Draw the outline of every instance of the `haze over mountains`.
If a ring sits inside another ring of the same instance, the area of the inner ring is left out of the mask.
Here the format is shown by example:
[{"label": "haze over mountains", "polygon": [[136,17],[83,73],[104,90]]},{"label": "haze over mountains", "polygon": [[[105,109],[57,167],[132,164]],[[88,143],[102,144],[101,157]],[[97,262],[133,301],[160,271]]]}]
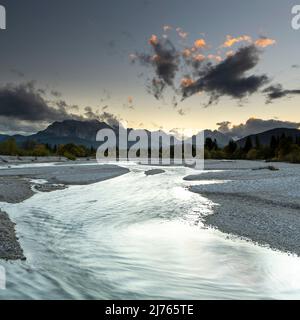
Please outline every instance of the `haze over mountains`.
[{"label": "haze over mountains", "polygon": [[[97,120],[81,121],[77,120],[66,120],[60,122],[56,121],[50,125],[44,130],[32,135],[27,136],[19,135],[13,135],[17,143],[21,144],[26,141],[31,140],[46,144],[53,145],[72,143],[89,147],[98,147],[99,143],[96,139],[97,132],[102,129],[111,129],[115,131],[117,136],[119,132],[119,126],[111,126],[104,122],[101,122]],[[277,128],[249,136],[254,144],[258,137],[262,145],[267,145],[270,143],[272,136],[280,137],[284,134],[295,138],[300,137],[300,130],[287,128]],[[226,134],[216,130],[204,130],[204,138],[210,138],[217,141],[219,147],[223,147],[227,145],[232,138],[231,134]],[[172,136],[172,143],[176,144],[180,142],[175,135],[166,133],[160,130],[152,132],[152,139],[159,139],[160,136]],[[247,137],[237,140],[238,145],[242,147],[244,146]],[[0,135],[0,141],[3,141],[10,137],[9,135]],[[127,129],[128,133],[133,131],[137,134],[142,130]],[[147,134],[149,135],[151,131],[146,130]],[[189,141],[192,141],[190,137]]]}]

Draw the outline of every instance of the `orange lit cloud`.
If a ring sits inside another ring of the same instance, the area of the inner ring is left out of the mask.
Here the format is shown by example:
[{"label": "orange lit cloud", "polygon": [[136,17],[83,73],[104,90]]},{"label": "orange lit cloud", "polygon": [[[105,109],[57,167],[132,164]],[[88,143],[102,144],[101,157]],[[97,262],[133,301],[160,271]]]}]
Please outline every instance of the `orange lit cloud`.
[{"label": "orange lit cloud", "polygon": [[204,61],[206,57],[204,55],[200,54],[199,54],[195,56],[194,55],[194,60],[199,61]]},{"label": "orange lit cloud", "polygon": [[187,58],[191,56],[192,53],[190,49],[187,48],[183,50],[182,55]]},{"label": "orange lit cloud", "polygon": [[233,50],[229,50],[231,51],[226,52],[226,56],[229,57],[230,57],[234,56],[235,52]]},{"label": "orange lit cloud", "polygon": [[133,97],[131,96],[128,97],[128,102],[129,104],[133,104]]},{"label": "orange lit cloud", "polygon": [[197,48],[202,48],[206,47],[206,41],[203,39],[198,39],[194,42],[194,46]]},{"label": "orange lit cloud", "polygon": [[218,55],[215,55],[211,54],[207,56],[208,58],[209,59],[214,60],[218,62],[219,62],[223,61],[222,57]]},{"label": "orange lit cloud", "polygon": [[182,87],[187,87],[191,86],[194,82],[195,81],[190,78],[183,78],[181,81],[181,82]]},{"label": "orange lit cloud", "polygon": [[158,37],[156,35],[152,35],[150,39],[149,40],[149,44],[152,44],[150,45],[154,46],[158,44]]},{"label": "orange lit cloud", "polygon": [[272,39],[263,37],[255,41],[255,45],[259,47],[263,48],[276,44],[276,41]]},{"label": "orange lit cloud", "polygon": [[[208,105],[218,102],[219,98],[224,96],[228,96],[238,100],[258,92],[263,92],[270,96],[284,95],[287,90],[281,90],[275,87],[268,89],[270,91],[259,91],[263,86],[271,80],[266,74],[254,75],[249,76],[246,72],[250,71],[257,65],[264,50],[260,49],[275,44],[275,40],[262,36],[251,37],[247,35],[242,35],[235,37],[228,35],[224,37],[222,42],[217,47],[211,46],[211,42],[206,36],[198,34],[198,38],[182,40],[189,35],[180,28],[173,28],[172,37],[165,40],[154,34],[148,39],[150,46],[145,53],[143,52],[130,55],[132,60],[137,59],[142,66],[149,67],[154,74],[154,77],[146,80],[146,90],[150,93],[158,100],[162,99],[169,88],[173,89],[176,98],[172,103],[177,106],[177,97],[181,96],[182,100],[187,98],[200,92],[206,93],[210,98]],[[166,25],[162,27],[164,31],[170,30],[171,26]],[[129,96],[127,105],[133,104],[133,99]]]},{"label": "orange lit cloud", "polygon": [[243,35],[239,37],[232,37],[231,35],[227,35],[226,40],[223,44],[222,47],[228,48],[231,47],[235,44],[241,42],[247,42],[251,43],[252,41],[251,37],[246,35]]}]

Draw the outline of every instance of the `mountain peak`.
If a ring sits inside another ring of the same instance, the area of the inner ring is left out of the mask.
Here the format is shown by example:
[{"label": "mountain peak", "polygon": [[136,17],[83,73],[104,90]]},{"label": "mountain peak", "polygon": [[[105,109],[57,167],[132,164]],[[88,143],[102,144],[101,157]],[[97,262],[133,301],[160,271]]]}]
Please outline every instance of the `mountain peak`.
[{"label": "mountain peak", "polygon": [[75,137],[81,139],[92,141],[95,141],[97,133],[100,129],[111,128],[109,125],[104,122],[101,122],[97,120],[82,121],[78,120],[73,120],[65,120],[61,122],[56,121],[50,125],[44,130],[38,133],[40,135],[49,135],[57,137]]}]

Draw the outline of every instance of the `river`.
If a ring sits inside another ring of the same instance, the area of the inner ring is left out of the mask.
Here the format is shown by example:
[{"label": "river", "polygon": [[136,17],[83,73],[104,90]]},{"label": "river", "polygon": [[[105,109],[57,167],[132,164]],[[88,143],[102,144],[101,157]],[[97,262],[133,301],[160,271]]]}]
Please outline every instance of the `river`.
[{"label": "river", "polygon": [[31,198],[19,204],[7,204],[1,203],[0,207],[8,213],[13,221],[17,223],[17,233],[28,261],[21,262],[0,262],[0,266],[6,268],[7,290],[0,290],[0,299],[265,299],[289,299],[300,298],[300,258],[259,246],[205,227],[200,220],[205,214],[212,214],[210,201],[186,190],[191,183],[181,179],[192,172],[189,168],[166,168],[166,173],[154,176],[145,177],[146,166],[130,165],[130,173],[113,179],[87,186],[72,186],[65,190],[48,193],[38,193]]}]

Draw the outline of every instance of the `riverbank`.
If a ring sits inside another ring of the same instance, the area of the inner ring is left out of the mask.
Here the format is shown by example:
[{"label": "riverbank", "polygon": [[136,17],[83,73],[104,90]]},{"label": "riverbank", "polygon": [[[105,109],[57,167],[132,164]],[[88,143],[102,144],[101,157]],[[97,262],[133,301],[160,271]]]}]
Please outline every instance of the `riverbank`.
[{"label": "riverbank", "polygon": [[[200,182],[200,184],[191,186],[190,191],[198,193],[212,201],[214,214],[203,217],[205,224],[218,229],[223,232],[250,239],[255,242],[275,249],[300,255],[300,166],[286,163],[267,163],[256,161],[206,161],[206,171],[202,173],[185,177],[186,181]],[[274,166],[278,171],[269,170],[267,166]]]},{"label": "riverbank", "polygon": [[[77,165],[74,163],[70,164],[58,165],[20,168],[0,169],[0,202],[15,203],[21,202],[33,196],[36,191],[43,192],[49,192],[66,188],[70,185],[84,185],[91,184],[109,179],[128,173],[130,170],[114,165]],[[25,259],[23,252],[19,244],[15,231],[15,226],[6,213],[1,211],[1,204],[0,207],[0,259],[11,260]],[[43,184],[37,182],[36,180],[46,180],[47,182]]]},{"label": "riverbank", "polygon": [[39,164],[43,163],[44,164],[56,162],[54,163],[78,163],[83,161],[87,161],[94,160],[95,162],[95,159],[87,158],[79,158],[74,161],[72,161],[64,157],[60,156],[46,156],[42,157],[24,156],[12,156],[0,155],[0,166],[18,165],[21,164],[35,164],[35,163]]}]

